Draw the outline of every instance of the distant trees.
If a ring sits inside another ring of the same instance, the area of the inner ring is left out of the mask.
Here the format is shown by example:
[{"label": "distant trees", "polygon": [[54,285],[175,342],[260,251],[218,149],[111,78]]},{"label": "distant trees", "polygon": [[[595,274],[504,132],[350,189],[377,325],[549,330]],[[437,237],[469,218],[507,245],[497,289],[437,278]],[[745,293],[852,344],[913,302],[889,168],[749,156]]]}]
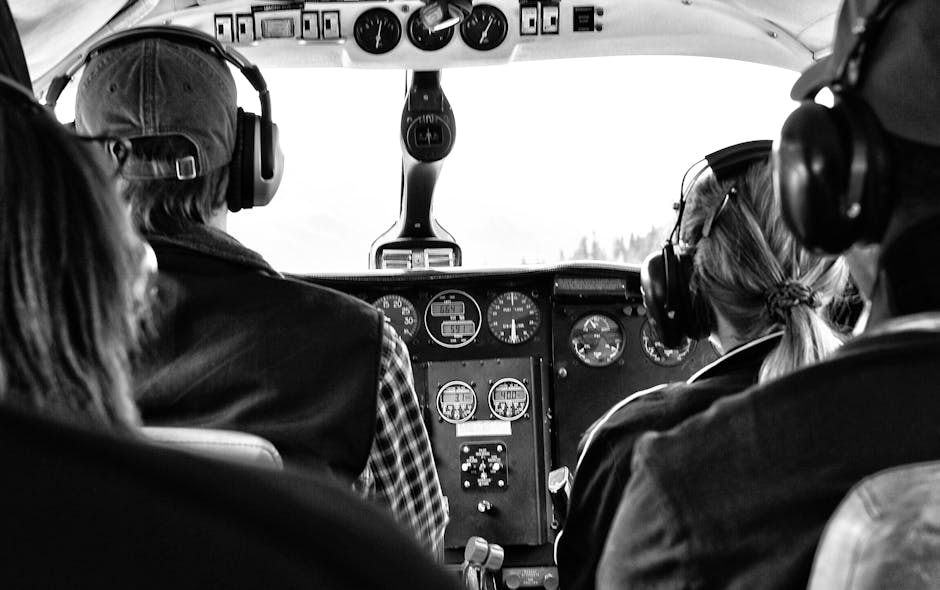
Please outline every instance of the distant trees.
[{"label": "distant trees", "polygon": [[632,233],[627,237],[619,237],[613,240],[608,251],[602,247],[595,234],[583,236],[574,250],[569,257],[562,249],[559,254],[560,260],[585,260],[610,261],[637,264],[641,262],[651,253],[661,248],[671,227],[666,226],[652,227],[646,234],[636,234]]}]

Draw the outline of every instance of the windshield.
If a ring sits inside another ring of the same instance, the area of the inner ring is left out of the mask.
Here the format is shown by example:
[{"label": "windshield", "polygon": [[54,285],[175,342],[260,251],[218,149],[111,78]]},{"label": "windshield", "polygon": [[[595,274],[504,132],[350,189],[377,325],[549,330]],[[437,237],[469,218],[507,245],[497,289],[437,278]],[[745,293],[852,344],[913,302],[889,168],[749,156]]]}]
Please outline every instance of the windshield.
[{"label": "windshield", "polygon": [[[523,62],[495,67],[445,69],[441,82],[454,110],[457,126],[456,145],[444,163],[434,198],[434,215],[462,246],[464,267],[496,267],[575,260],[606,260],[637,263],[661,245],[674,221],[673,203],[677,200],[683,171],[707,153],[736,142],[775,137],[783,121],[795,105],[788,97],[796,72],[737,61],[695,57],[651,56],[614,57]],[[368,269],[370,245],[398,219],[401,175],[400,118],[405,88],[404,70],[265,68],[286,161],[283,185],[270,206],[228,216],[229,231],[246,245],[260,252],[279,270],[298,273],[353,272]],[[237,75],[241,106],[257,112],[257,99],[247,82]]]}]

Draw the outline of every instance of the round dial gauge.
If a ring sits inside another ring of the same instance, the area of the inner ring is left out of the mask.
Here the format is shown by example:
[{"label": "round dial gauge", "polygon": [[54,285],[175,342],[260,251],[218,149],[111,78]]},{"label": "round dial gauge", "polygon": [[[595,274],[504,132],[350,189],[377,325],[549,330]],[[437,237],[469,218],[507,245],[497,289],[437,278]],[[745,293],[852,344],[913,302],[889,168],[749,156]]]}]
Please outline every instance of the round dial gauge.
[{"label": "round dial gauge", "polygon": [[420,12],[414,12],[408,21],[407,28],[408,37],[412,44],[424,51],[436,51],[446,46],[453,38],[455,27],[448,27],[439,31],[435,32],[430,31],[423,23],[420,17]]},{"label": "round dial gauge", "polygon": [[479,306],[475,300],[465,292],[457,290],[448,290],[437,294],[431,300],[425,310],[424,319],[425,328],[433,341],[446,348],[458,348],[468,345],[475,339],[479,332],[481,320],[481,314]]},{"label": "round dial gauge", "polygon": [[667,348],[659,339],[651,323],[648,319],[643,325],[641,329],[641,342],[642,348],[646,356],[653,362],[659,365],[669,367],[675,366],[681,364],[695,349],[696,341],[684,337],[679,347],[675,348]]},{"label": "round dial gauge", "polygon": [[386,321],[394,327],[399,335],[406,343],[410,343],[419,328],[419,317],[413,304],[405,298],[399,295],[389,294],[381,297],[373,302],[373,306],[383,312]]},{"label": "round dial gauge", "polygon": [[491,413],[498,419],[506,421],[513,421],[523,416],[529,407],[529,392],[523,383],[513,378],[504,378],[494,383],[489,392],[488,402]]},{"label": "round dial gauge", "polygon": [[361,49],[372,54],[383,54],[389,52],[397,46],[401,36],[401,24],[397,16],[389,10],[382,8],[374,8],[366,11],[359,16],[355,22],[354,29],[354,38]]},{"label": "round dial gauge", "polygon": [[540,313],[536,304],[529,296],[517,291],[508,291],[497,296],[489,305],[487,311],[487,321],[489,329],[496,338],[502,342],[509,344],[519,344],[530,340],[540,326]]},{"label": "round dial gauge", "polygon": [[485,51],[495,49],[504,41],[508,30],[508,23],[505,14],[493,5],[481,4],[473,7],[471,14],[460,26],[461,37],[468,46],[476,50]]},{"label": "round dial gauge", "polygon": [[465,422],[471,419],[476,411],[477,403],[476,394],[468,384],[462,381],[451,381],[442,386],[438,391],[436,403],[438,412],[441,418],[447,422],[455,424]]},{"label": "round dial gauge", "polygon": [[569,340],[571,347],[578,359],[586,365],[592,367],[603,367],[611,365],[622,355],[624,347],[623,331],[618,322],[609,316],[602,314],[590,314],[579,319],[573,327],[569,336]]}]

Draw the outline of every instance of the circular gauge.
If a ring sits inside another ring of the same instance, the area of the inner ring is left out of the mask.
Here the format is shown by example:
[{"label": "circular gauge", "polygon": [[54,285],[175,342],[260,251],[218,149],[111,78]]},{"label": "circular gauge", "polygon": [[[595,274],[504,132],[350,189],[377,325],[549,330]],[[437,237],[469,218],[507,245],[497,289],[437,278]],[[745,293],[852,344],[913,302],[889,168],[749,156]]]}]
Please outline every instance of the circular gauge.
[{"label": "circular gauge", "polygon": [[602,314],[590,314],[579,319],[573,327],[569,336],[569,341],[573,351],[581,362],[590,367],[603,367],[608,366],[615,362],[623,353],[624,345],[623,332],[618,322],[609,316]]},{"label": "circular gauge", "polygon": [[362,13],[357,19],[354,26],[354,38],[361,49],[372,54],[383,54],[389,52],[397,46],[401,36],[401,24],[397,16],[389,10],[382,8],[373,8]]},{"label": "circular gauge", "polygon": [[457,290],[448,290],[437,294],[431,300],[425,310],[424,318],[425,328],[433,341],[446,348],[459,348],[470,344],[479,333],[481,318],[480,308],[475,300],[465,292]]},{"label": "circular gauge", "polygon": [[476,50],[485,51],[495,49],[504,41],[508,30],[508,23],[505,14],[493,5],[481,4],[473,7],[471,14],[460,26],[461,37],[468,46]]},{"label": "circular gauge", "polygon": [[523,383],[513,378],[503,378],[494,383],[489,392],[488,402],[491,413],[498,419],[506,421],[513,421],[523,416],[529,407],[529,392]]},{"label": "circular gauge", "polygon": [[460,381],[451,381],[442,386],[438,391],[436,405],[440,417],[447,422],[455,424],[465,422],[471,419],[476,411],[477,403],[476,395],[472,388],[467,383]]},{"label": "circular gauge", "polygon": [[373,302],[373,306],[383,312],[386,321],[391,324],[406,343],[410,343],[419,328],[419,318],[413,304],[405,298],[399,295],[389,294],[381,297]]},{"label": "circular gauge", "polygon": [[682,342],[678,348],[666,348],[664,344],[659,339],[651,323],[648,319],[644,323],[641,329],[641,342],[642,348],[646,356],[654,363],[662,366],[671,367],[681,364],[686,359],[689,354],[695,350],[696,341],[684,337]]},{"label": "circular gauge", "polygon": [[489,305],[487,311],[487,318],[488,326],[493,335],[500,341],[509,344],[520,344],[530,340],[540,325],[540,312],[534,301],[526,295],[517,291],[508,291],[497,296]]},{"label": "circular gauge", "polygon": [[450,42],[453,37],[455,27],[448,27],[439,31],[435,32],[430,31],[423,23],[420,17],[420,12],[414,12],[408,21],[407,28],[408,37],[412,44],[418,48],[425,51],[436,51],[444,47]]}]

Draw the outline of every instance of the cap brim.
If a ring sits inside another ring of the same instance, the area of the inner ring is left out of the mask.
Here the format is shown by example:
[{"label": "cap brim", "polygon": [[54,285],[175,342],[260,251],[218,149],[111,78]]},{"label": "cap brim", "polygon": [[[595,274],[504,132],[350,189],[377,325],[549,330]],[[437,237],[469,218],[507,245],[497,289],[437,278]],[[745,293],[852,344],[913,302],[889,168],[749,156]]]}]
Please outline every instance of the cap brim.
[{"label": "cap brim", "polygon": [[798,101],[812,99],[822,88],[827,86],[833,81],[832,62],[832,56],[830,55],[819,60],[802,73],[792,88],[790,95],[793,100]]}]

